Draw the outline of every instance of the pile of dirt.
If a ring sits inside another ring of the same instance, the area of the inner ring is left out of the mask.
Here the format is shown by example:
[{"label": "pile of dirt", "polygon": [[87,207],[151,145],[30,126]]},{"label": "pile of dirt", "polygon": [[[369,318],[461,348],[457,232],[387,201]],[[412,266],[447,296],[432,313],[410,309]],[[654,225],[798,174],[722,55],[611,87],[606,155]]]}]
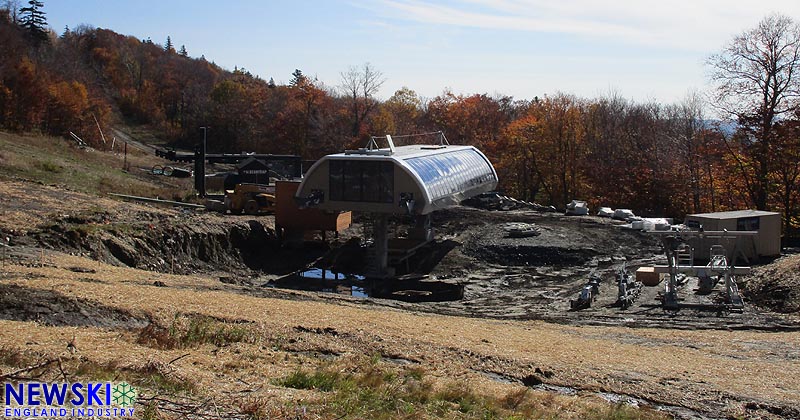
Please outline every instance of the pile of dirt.
[{"label": "pile of dirt", "polygon": [[780,313],[793,313],[800,312],[800,253],[783,257],[770,264],[756,268],[752,275],[742,281],[743,293],[754,303]]},{"label": "pile of dirt", "polygon": [[656,239],[641,232],[620,229],[605,221],[601,222],[593,218],[577,218],[545,214],[525,213],[514,214],[516,222],[529,222],[534,219],[539,227],[539,235],[522,238],[511,236],[504,228],[505,224],[495,222],[478,230],[467,243],[467,253],[481,260],[491,263],[510,266],[526,265],[535,266],[570,266],[587,264],[595,257],[602,256],[624,258],[638,258],[645,254],[660,254],[660,245]]},{"label": "pile of dirt", "polygon": [[97,260],[116,265],[161,272],[181,274],[222,270],[235,272],[273,266],[275,252],[279,245],[270,219],[259,220],[236,217],[224,218],[207,215],[184,214],[177,217],[156,213],[140,212],[133,221],[121,222],[105,212],[93,213],[89,212],[64,216],[27,234],[28,240],[52,249],[87,255]]}]

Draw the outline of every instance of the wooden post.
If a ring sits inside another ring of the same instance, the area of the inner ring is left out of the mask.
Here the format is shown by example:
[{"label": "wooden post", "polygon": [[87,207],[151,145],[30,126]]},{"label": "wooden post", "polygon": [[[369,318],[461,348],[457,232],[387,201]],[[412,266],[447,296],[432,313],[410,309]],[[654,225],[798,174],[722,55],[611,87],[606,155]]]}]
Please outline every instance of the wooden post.
[{"label": "wooden post", "polygon": [[126,171],[128,170],[127,163],[127,148],[128,144],[127,141],[125,141],[124,146],[124,157],[123,170]]},{"label": "wooden post", "polygon": [[99,123],[94,114],[92,114],[94,120],[96,124],[102,140],[104,145],[107,143]]}]

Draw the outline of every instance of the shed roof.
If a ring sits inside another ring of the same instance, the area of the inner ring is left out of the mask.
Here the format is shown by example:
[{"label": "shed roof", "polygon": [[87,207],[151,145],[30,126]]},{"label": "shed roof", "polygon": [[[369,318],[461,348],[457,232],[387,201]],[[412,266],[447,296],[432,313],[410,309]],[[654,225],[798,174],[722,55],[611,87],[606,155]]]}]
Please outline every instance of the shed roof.
[{"label": "shed roof", "polygon": [[772,216],[780,216],[781,213],[756,210],[738,210],[734,211],[716,212],[708,213],[704,213],[687,215],[687,217],[692,217],[708,219],[735,219],[747,217]]}]

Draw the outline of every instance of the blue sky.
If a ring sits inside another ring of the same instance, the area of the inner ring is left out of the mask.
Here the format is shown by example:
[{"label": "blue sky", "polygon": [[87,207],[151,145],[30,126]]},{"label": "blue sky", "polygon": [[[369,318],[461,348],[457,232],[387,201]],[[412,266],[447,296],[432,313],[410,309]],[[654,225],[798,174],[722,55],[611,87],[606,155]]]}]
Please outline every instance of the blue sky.
[{"label": "blue sky", "polygon": [[585,97],[603,96],[613,92],[638,101],[656,100],[667,104],[683,99],[689,91],[707,89],[705,58],[720,49],[735,35],[755,26],[770,11],[785,14],[800,22],[800,1],[685,0],[662,1],[617,0],[468,0],[454,1],[398,0],[262,1],[230,0],[213,2],[180,0],[86,1],[44,0],[49,25],[59,33],[67,26],[87,24],[163,44],[169,35],[177,48],[184,44],[192,57],[204,56],[225,68],[243,67],[265,79],[287,82],[296,67],[334,89],[340,84],[340,74],[350,66],[369,62],[387,78],[379,96],[385,99],[404,85],[431,99],[448,88],[457,93],[505,94],[522,100],[563,92]]}]

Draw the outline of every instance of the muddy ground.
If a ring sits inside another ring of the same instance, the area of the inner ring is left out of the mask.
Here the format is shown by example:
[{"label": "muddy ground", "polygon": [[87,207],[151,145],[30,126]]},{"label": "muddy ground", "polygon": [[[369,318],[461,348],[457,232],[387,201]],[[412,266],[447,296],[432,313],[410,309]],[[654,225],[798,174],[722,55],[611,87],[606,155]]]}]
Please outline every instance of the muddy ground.
[{"label": "muddy ground", "polygon": [[[743,312],[698,305],[718,302],[718,293],[698,295],[692,280],[679,291],[687,306],[675,311],[664,311],[657,298],[663,287],[645,288],[632,307],[625,309],[612,306],[616,298],[615,273],[623,263],[630,269],[664,262],[659,241],[646,234],[622,229],[614,221],[592,217],[574,217],[523,210],[493,211],[461,207],[434,214],[437,241],[416,253],[403,270],[437,280],[465,283],[463,300],[415,303],[353,296],[354,289],[339,289],[345,294],[294,292],[273,287],[275,281],[314,265],[323,265],[335,259],[337,264],[357,270],[363,263],[363,225],[359,218],[352,228],[327,245],[315,238],[298,247],[282,246],[275,238],[273,217],[226,216],[122,202],[72,193],[62,194],[57,187],[18,182],[0,184],[1,197],[32,196],[23,209],[3,204],[0,234],[11,245],[4,248],[3,264],[13,267],[0,284],[0,319],[50,326],[77,326],[104,329],[139,329],[151,323],[151,306],[167,313],[176,309],[170,294],[201,294],[234,293],[251,304],[279,305],[271,299],[331,304],[345,312],[361,306],[378,318],[408,317],[408,335],[398,338],[398,343],[413,341],[415,319],[430,314],[454,315],[447,329],[462,323],[476,323],[458,334],[481,330],[474,349],[463,350],[468,357],[483,357],[482,345],[501,352],[518,340],[519,352],[490,369],[480,369],[480,376],[500,384],[521,384],[559,393],[601,392],[668,405],[679,418],[719,418],[742,412],[765,418],[796,418],[795,397],[754,398],[751,391],[729,378],[729,371],[713,373],[711,359],[719,355],[726,364],[736,359],[753,365],[797,367],[797,348],[777,345],[784,331],[790,340],[800,328],[797,316],[773,311],[794,307],[792,302],[769,303],[782,289],[771,280],[780,275],[781,261],[760,266],[752,280],[740,279],[746,302]],[[664,356],[695,352],[707,372],[679,371],[693,362],[679,358],[664,367],[641,367],[631,371],[607,353],[583,352],[586,360],[555,360],[559,353],[527,352],[536,340],[528,328],[559,330],[555,344],[579,335],[582,344],[561,350],[582,353],[581,346],[597,341],[607,347],[664,348]],[[569,300],[575,298],[592,273],[602,278],[598,298],[589,309],[570,311]],[[106,305],[117,288],[152,296],[152,303],[133,299],[121,311],[119,302]],[[533,372],[535,381],[527,383],[529,359],[554,359],[545,370],[559,371],[553,377]],[[526,223],[539,227],[539,236],[510,238],[506,228],[509,223]],[[309,320],[308,328],[351,328],[354,334],[374,334],[355,326],[340,326],[337,320],[323,317]],[[730,336],[731,346],[722,345],[709,354],[697,349],[712,348],[711,337],[746,329],[746,340]],[[118,283],[104,275],[108,265],[138,269]],[[438,328],[431,329],[449,340],[441,351],[461,352],[457,338]],[[674,334],[692,334],[687,345],[679,339],[652,338],[671,333],[649,327],[679,330]],[[502,337],[491,328],[502,326],[520,330]],[[225,307],[209,315],[226,316],[225,311],[243,311],[240,307]],[[399,219],[391,231],[402,235],[407,226]],[[202,275],[205,280],[164,275],[160,273]],[[79,263],[58,256],[67,253],[82,258]],[[411,354],[397,343],[394,356]],[[290,321],[268,321],[297,323],[304,317],[300,311]],[[387,324],[382,340],[394,334]],[[85,261],[98,261],[96,270]],[[463,366],[476,364],[471,358]]]},{"label": "muddy ground", "polygon": [[[776,313],[767,308],[746,304],[744,311],[731,311],[718,304],[722,299],[722,284],[712,294],[700,294],[697,290],[697,279],[691,278],[678,290],[683,308],[676,311],[666,311],[661,306],[660,296],[664,286],[663,282],[656,287],[642,287],[642,292],[631,307],[623,309],[614,305],[617,299],[616,272],[625,266],[632,275],[638,267],[666,263],[660,240],[647,233],[622,229],[622,223],[605,218],[586,216],[579,217],[519,210],[507,211],[490,211],[461,207],[437,214],[434,219],[439,236],[436,246],[452,248],[430,272],[430,276],[467,282],[464,300],[422,305],[428,310],[440,313],[509,319],[537,319],[579,325],[615,325],[702,329],[706,328],[775,330],[800,328],[796,318]],[[599,294],[589,309],[570,311],[570,299],[576,299],[592,273],[602,278]],[[533,224],[539,228],[541,235],[521,238],[510,237],[505,227],[514,222]],[[748,279],[738,279],[744,286]]]},{"label": "muddy ground", "polygon": [[[433,217],[437,240],[397,267],[400,273],[413,279],[425,274],[429,280],[465,284],[463,299],[439,302],[411,303],[380,299],[374,301],[381,305],[442,314],[500,319],[543,320],[574,325],[612,325],[635,327],[658,327],[684,329],[724,329],[791,330],[800,328],[797,317],[776,312],[770,307],[752,305],[746,293],[744,310],[730,310],[723,304],[722,283],[710,294],[697,292],[697,278],[690,278],[679,288],[680,310],[664,310],[661,303],[664,282],[655,287],[644,287],[632,305],[624,309],[617,305],[617,273],[624,266],[632,276],[638,267],[666,263],[660,240],[650,234],[623,229],[623,223],[606,218],[587,216],[578,217],[524,210],[492,211],[467,207],[459,207],[436,213]],[[334,263],[323,257],[316,265],[347,273],[361,273],[365,266],[351,263],[364,255],[350,249],[352,241],[364,232],[362,223],[358,221],[333,246],[339,246]],[[576,299],[592,274],[601,278],[600,292],[589,308],[571,311],[570,300]],[[538,227],[539,235],[519,238],[509,236],[508,227],[522,224]],[[357,282],[345,281],[346,287],[338,287],[338,293],[359,295],[369,293],[369,287],[350,289],[349,285],[364,286]],[[396,218],[391,232],[402,237],[411,222]],[[319,290],[310,279],[300,279],[289,287],[310,290]],[[286,279],[275,272],[265,274],[268,279]],[[747,278],[739,278],[739,283],[747,292]],[[340,260],[350,261],[341,265]],[[410,288],[417,287],[410,281]]]},{"label": "muddy ground", "polygon": [[[624,265],[632,275],[638,267],[666,263],[660,240],[646,233],[623,229],[619,221],[591,216],[572,216],[528,210],[494,211],[463,206],[435,213],[432,219],[437,238],[397,268],[408,277],[464,284],[463,299],[442,302],[412,303],[386,299],[369,299],[372,304],[442,314],[501,319],[543,320],[574,325],[609,325],[695,329],[734,329],[783,330],[800,328],[797,316],[781,314],[797,307],[797,294],[783,289],[789,286],[773,280],[780,275],[770,270],[769,260],[758,266],[754,277],[738,279],[746,301],[744,311],[730,311],[716,304],[722,300],[720,284],[712,294],[697,294],[696,279],[691,279],[678,290],[684,307],[676,311],[665,311],[659,301],[664,286],[644,287],[632,306],[626,309],[613,305],[617,299],[616,273]],[[37,247],[62,251],[121,266],[175,274],[207,273],[229,284],[251,286],[250,293],[267,296],[279,280],[310,267],[323,267],[350,274],[364,274],[365,238],[369,236],[364,217],[357,215],[352,227],[333,240],[324,243],[319,236],[311,237],[301,246],[285,246],[275,237],[273,216],[228,216],[183,209],[172,209],[106,199],[95,199],[76,192],[61,193],[56,188],[22,182],[4,184],[6,196],[32,196],[23,210],[3,201],[3,213],[11,216],[0,222],[0,235],[10,238],[11,253],[34,254]],[[590,308],[570,311],[570,300],[575,299],[592,274],[601,277],[600,292]],[[537,227],[539,235],[519,238],[510,237],[507,228],[517,222]],[[369,283],[348,282],[336,292],[358,296],[369,295]],[[390,226],[391,235],[403,236],[412,223],[397,217]],[[312,281],[302,280],[291,287],[315,291]]]}]

